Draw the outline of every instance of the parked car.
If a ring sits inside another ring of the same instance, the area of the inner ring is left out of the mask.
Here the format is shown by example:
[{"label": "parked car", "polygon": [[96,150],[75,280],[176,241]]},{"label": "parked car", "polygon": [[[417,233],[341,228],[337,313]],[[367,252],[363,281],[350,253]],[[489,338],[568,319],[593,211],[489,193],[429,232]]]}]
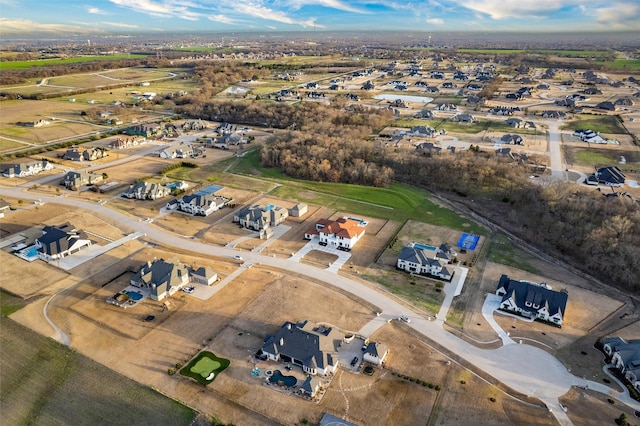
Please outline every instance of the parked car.
[{"label": "parked car", "polygon": [[243,260],[242,256],[238,255],[236,255],[232,257],[234,258],[232,259],[239,260]]},{"label": "parked car", "polygon": [[155,318],[155,316],[151,315],[146,316],[143,320],[143,321],[148,322],[153,321]]},{"label": "parked car", "polygon": [[411,322],[409,318],[406,316],[404,315],[399,318],[399,319],[404,322],[406,323],[410,323]]},{"label": "parked car", "polygon": [[182,288],[182,291],[189,294],[193,293],[193,292],[195,289],[195,287],[193,286],[187,286]]},{"label": "parked car", "polygon": [[358,356],[354,357],[351,363],[351,366],[356,366],[359,360]]}]

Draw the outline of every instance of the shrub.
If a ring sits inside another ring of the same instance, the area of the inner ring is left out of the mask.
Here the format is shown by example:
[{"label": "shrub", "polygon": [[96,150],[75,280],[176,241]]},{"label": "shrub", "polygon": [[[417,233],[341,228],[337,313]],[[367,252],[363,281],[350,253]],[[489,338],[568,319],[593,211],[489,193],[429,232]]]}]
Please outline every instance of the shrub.
[{"label": "shrub", "polygon": [[434,388],[436,391],[440,391],[441,387],[439,385],[435,385]]},{"label": "shrub", "polygon": [[175,372],[175,369],[171,368],[168,369],[168,374],[171,376],[175,374],[176,370]]}]

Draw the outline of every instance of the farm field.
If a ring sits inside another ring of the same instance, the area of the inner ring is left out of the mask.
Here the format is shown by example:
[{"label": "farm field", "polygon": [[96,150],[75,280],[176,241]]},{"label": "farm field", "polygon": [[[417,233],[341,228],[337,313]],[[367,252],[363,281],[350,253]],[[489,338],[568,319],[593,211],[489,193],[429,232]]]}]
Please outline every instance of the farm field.
[{"label": "farm field", "polygon": [[0,404],[4,422],[15,424],[91,424],[107,423],[117,425],[146,424],[161,424],[190,425],[195,415],[193,410],[123,376],[96,362],[26,328],[3,316],[0,320],[0,345],[3,349],[3,355],[0,359],[0,376],[3,392]]},{"label": "farm field", "polygon": [[134,58],[143,58],[148,55],[139,55],[121,54],[119,55],[91,56],[83,56],[63,59],[59,58],[25,61],[4,61],[0,62],[0,70],[7,69],[16,69],[65,64],[78,63],[101,60],[114,60]]}]

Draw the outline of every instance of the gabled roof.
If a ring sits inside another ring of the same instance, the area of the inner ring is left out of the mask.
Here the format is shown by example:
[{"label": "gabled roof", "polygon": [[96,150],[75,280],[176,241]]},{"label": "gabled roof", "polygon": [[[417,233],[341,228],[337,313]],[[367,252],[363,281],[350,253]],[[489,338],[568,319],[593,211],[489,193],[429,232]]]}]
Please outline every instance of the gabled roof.
[{"label": "gabled roof", "polygon": [[367,346],[364,352],[364,354],[369,354],[374,357],[378,358],[382,358],[387,353],[388,349],[386,345],[380,343],[374,342],[370,342]]},{"label": "gabled roof", "polygon": [[42,245],[38,250],[38,251],[47,255],[51,256],[59,254],[71,249],[81,240],[88,240],[87,235],[82,231],[77,231],[71,224],[67,223],[59,226],[45,226],[43,229],[43,235],[36,240]]},{"label": "gabled roof", "polygon": [[612,184],[624,184],[625,180],[625,176],[617,166],[611,166],[609,167],[604,167],[597,169],[595,174],[597,178],[600,182]]},{"label": "gabled roof", "polygon": [[[523,281],[512,280],[507,275],[502,275],[499,281],[498,289],[503,288],[506,292],[501,302],[503,302],[508,299],[512,299],[519,308],[525,311],[536,311],[545,306],[550,317],[558,313],[563,317],[565,312],[568,298],[568,294],[564,292],[559,292],[551,290],[543,286]],[[539,307],[527,306],[527,304],[535,305]]]}]

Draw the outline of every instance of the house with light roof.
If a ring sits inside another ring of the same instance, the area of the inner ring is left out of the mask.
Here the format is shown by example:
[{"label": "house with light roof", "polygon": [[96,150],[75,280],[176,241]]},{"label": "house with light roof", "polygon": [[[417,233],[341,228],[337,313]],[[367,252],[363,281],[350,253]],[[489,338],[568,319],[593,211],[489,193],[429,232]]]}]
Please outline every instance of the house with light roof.
[{"label": "house with light roof", "polygon": [[309,240],[318,239],[320,245],[336,248],[348,251],[352,249],[355,245],[365,234],[365,230],[363,221],[344,217],[334,221],[327,219],[321,219],[316,222],[315,227],[308,229],[305,233],[305,239]]}]

